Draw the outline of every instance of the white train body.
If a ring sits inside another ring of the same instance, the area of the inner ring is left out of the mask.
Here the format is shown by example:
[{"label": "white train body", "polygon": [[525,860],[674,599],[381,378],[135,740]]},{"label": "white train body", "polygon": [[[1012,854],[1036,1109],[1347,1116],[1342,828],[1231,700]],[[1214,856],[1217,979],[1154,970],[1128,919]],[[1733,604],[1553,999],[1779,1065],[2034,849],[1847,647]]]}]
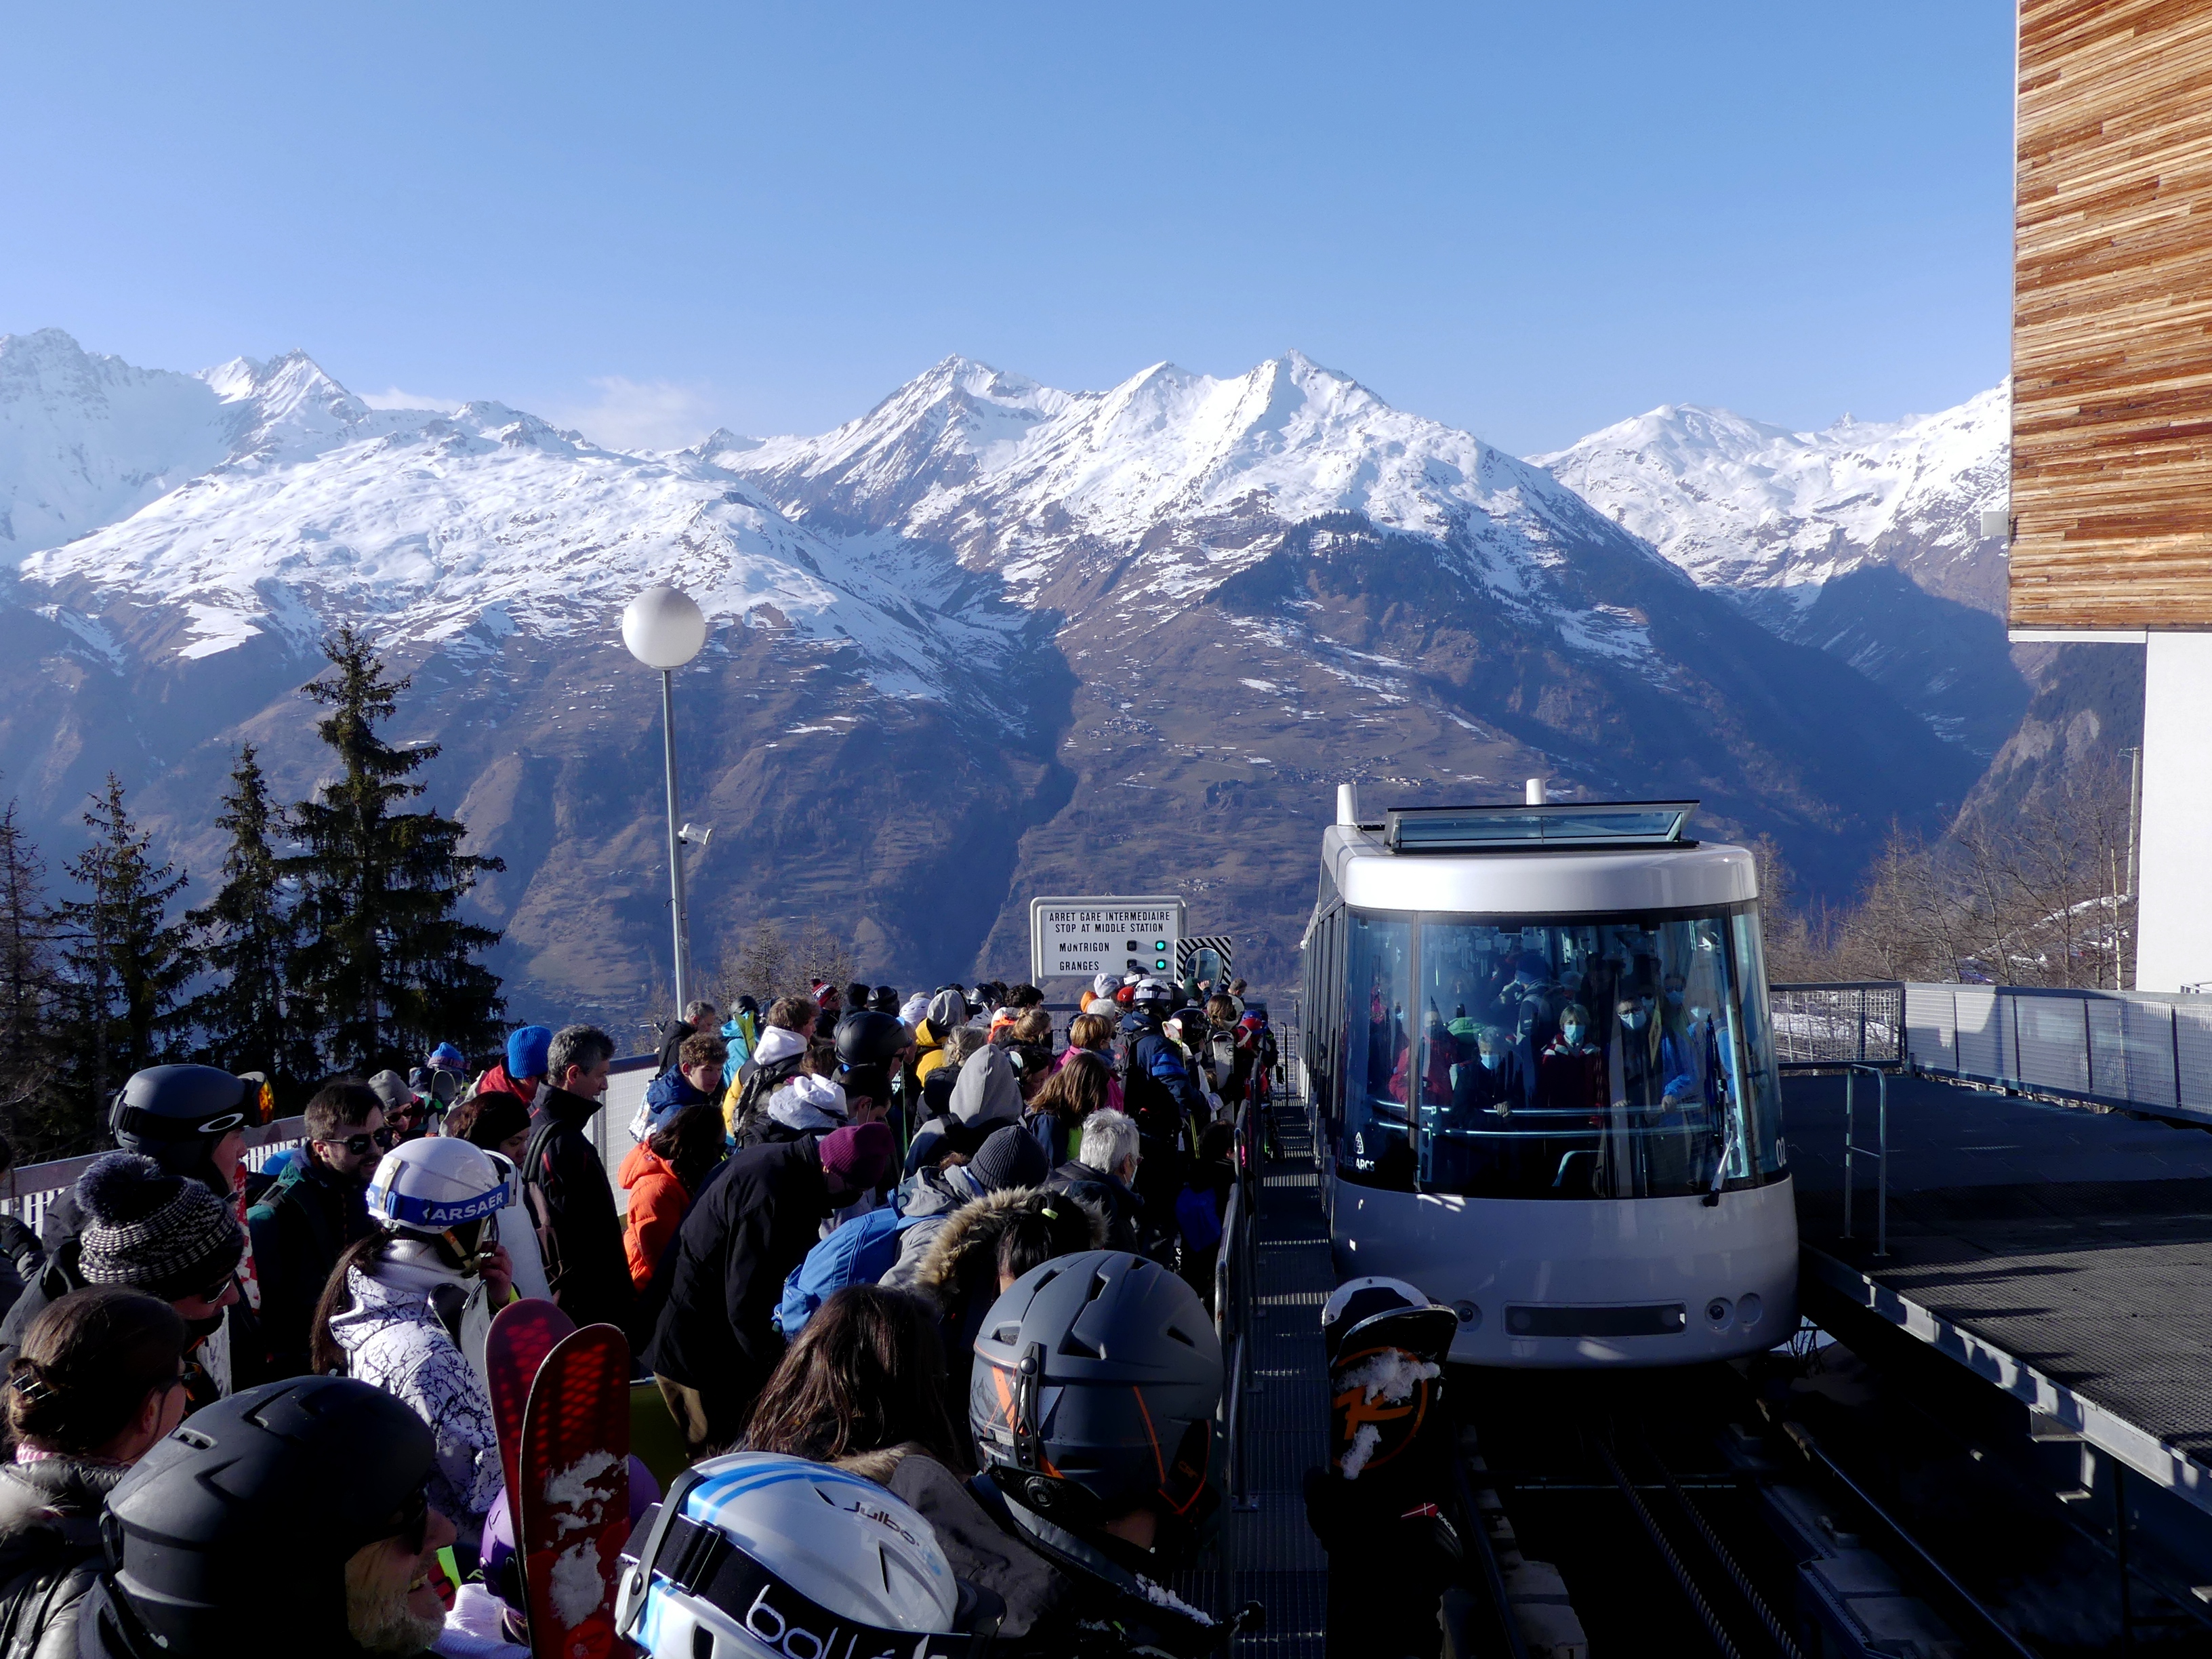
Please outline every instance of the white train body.
[{"label": "white train body", "polygon": [[1308,933],[1301,1039],[1322,1158],[1324,1197],[1338,1274],[1404,1278],[1461,1314],[1455,1361],[1527,1368],[1685,1364],[1771,1347],[1794,1329],[1797,1245],[1750,853],[1683,839],[1688,805],[1678,803],[1393,811],[1382,824],[1338,823],[1324,835],[1320,895]]}]

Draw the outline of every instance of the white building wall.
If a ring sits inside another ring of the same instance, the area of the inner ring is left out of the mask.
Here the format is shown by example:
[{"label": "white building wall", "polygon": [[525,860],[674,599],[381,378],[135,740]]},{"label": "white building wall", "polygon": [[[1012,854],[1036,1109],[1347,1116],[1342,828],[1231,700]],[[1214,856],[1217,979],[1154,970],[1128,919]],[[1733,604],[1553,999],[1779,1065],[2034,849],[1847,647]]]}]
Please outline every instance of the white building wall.
[{"label": "white building wall", "polygon": [[2147,636],[2136,988],[2166,993],[2212,982],[2212,633],[2153,631]]}]

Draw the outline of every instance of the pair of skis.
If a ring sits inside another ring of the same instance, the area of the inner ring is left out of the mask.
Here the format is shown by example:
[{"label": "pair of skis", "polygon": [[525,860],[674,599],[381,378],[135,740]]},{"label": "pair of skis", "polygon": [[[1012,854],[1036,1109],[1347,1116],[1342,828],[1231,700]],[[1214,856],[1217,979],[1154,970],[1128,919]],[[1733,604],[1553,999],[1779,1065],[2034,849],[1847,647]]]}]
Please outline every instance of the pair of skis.
[{"label": "pair of skis", "polygon": [[532,1659],[610,1659],[626,1650],[617,1633],[614,1610],[619,1555],[629,1532],[629,1350],[619,1328],[601,1323],[580,1329],[552,1302],[524,1298],[501,1310],[491,1323],[485,1352],[490,1397],[522,1571]]}]

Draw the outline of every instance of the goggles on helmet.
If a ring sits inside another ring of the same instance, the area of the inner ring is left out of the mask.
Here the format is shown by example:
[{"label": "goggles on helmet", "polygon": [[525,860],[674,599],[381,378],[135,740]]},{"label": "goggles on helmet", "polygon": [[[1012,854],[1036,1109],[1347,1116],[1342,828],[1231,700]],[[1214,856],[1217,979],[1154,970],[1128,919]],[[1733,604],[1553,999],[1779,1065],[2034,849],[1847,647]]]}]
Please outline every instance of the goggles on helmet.
[{"label": "goggles on helmet", "polygon": [[[933,1633],[875,1626],[824,1608],[732,1542],[718,1528],[694,1522],[683,1513],[689,1493],[712,1476],[696,1468],[685,1470],[638,1523],[623,1553],[623,1579],[617,1601],[618,1633],[641,1646],[655,1580],[715,1607],[771,1650],[782,1654],[896,1654],[902,1659],[981,1659],[996,1632],[997,1619],[984,1620],[982,1629],[969,1632]],[[970,1613],[975,1591],[961,1585],[961,1612]]]}]

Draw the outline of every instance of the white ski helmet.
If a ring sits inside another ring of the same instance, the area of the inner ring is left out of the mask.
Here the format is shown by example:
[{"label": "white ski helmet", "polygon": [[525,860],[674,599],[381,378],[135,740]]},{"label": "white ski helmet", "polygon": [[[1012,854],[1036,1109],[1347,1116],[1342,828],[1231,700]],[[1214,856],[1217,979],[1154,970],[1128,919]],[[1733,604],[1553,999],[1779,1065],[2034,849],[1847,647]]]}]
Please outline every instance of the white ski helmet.
[{"label": "white ski helmet", "polygon": [[516,1197],[517,1174],[512,1163],[464,1140],[440,1136],[407,1141],[383,1156],[367,1191],[367,1206],[372,1219],[386,1231],[435,1237],[493,1216]]},{"label": "white ski helmet", "polygon": [[1385,1276],[1368,1276],[1348,1280],[1335,1289],[1322,1310],[1321,1324],[1325,1350],[1333,1364],[1371,1322],[1418,1312],[1429,1316],[1416,1325],[1402,1328],[1398,1341],[1404,1346],[1417,1329],[1421,1336],[1448,1348],[1457,1321],[1451,1310],[1432,1304],[1424,1291],[1404,1280]]},{"label": "white ski helmet", "polygon": [[833,1467],[774,1453],[735,1453],[703,1461],[678,1476],[626,1547],[616,1608],[617,1631],[657,1659],[824,1659],[831,1656],[896,1653],[902,1659],[945,1659],[981,1651],[981,1639],[961,1630],[964,1611],[973,1623],[974,1591],[964,1597],[928,1522],[883,1486]]}]

